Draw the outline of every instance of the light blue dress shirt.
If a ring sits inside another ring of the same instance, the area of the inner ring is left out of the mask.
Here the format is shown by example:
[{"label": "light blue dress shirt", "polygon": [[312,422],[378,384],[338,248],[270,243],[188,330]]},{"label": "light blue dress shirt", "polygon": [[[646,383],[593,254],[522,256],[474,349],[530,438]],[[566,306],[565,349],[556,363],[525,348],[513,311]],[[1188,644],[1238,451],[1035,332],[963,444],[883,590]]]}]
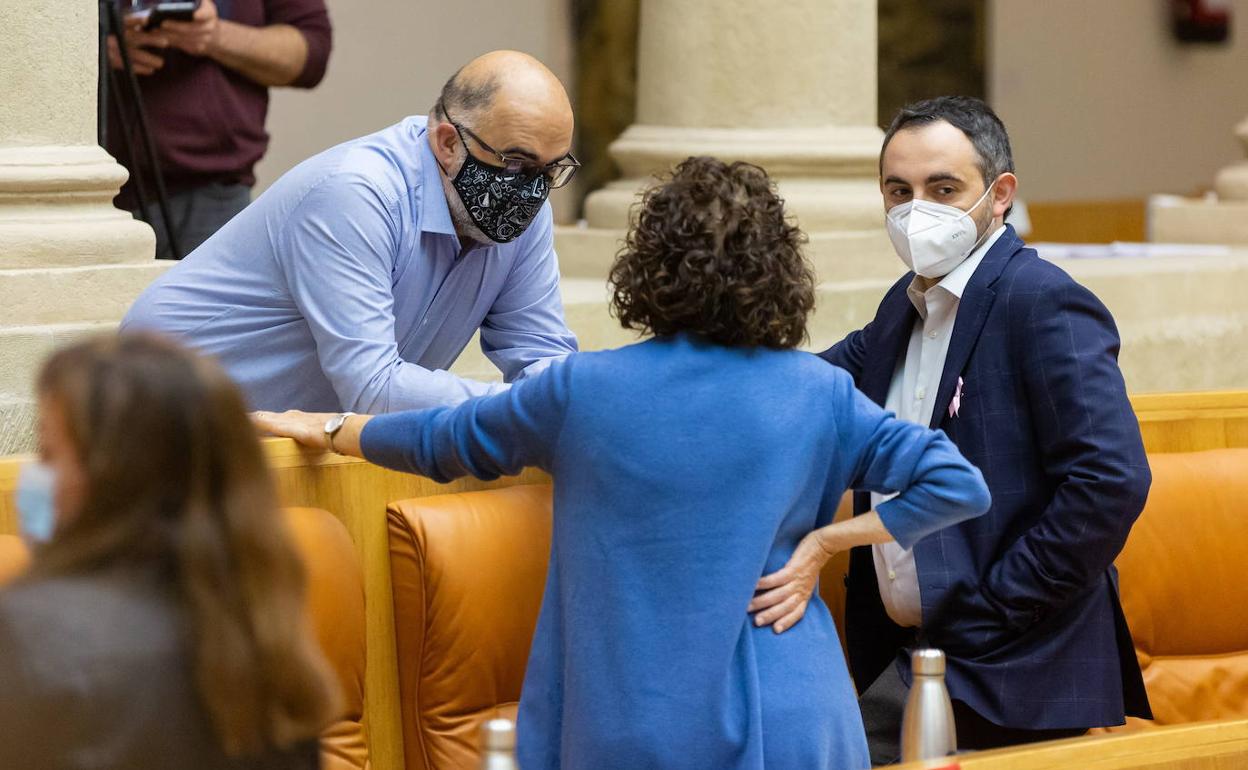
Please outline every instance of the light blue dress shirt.
[{"label": "light blue dress shirt", "polygon": [[438,166],[427,140],[424,117],[411,117],[385,130],[336,146],[296,166],[211,238],[146,289],[123,319],[122,330],[151,329],[168,333],[217,358],[245,390],[254,409],[378,413],[453,404],[508,387],[464,379],[446,371],[480,328],[482,350],[509,382],[544,369],[551,361],[576,351],[576,340],[564,322],[549,203],[521,237],[505,245],[462,246],[454,230]]}]

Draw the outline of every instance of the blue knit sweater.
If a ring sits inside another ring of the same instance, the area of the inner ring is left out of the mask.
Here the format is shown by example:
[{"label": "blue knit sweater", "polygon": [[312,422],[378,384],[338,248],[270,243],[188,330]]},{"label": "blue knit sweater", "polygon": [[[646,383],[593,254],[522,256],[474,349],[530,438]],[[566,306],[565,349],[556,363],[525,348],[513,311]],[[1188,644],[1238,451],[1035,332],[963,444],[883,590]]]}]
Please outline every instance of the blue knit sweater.
[{"label": "blue knit sweater", "polygon": [[467,475],[488,479],[534,465],[549,471],[555,480],[554,531],[549,573],[520,706],[517,751],[523,768],[864,768],[869,766],[859,712],[831,617],[816,593],[802,621],[782,634],[754,626],[746,611],[759,577],[783,566],[804,534],[829,522],[846,487],[901,493],[878,509],[888,531],[906,547],[935,530],[982,513],[990,503],[984,481],[942,433],[894,419],[855,390],[848,374],[800,351],[728,348],[680,334],[615,350],[575,355],[503,393],[448,408],[386,415],[370,420],[361,436],[365,457],[379,464],[444,480]]}]

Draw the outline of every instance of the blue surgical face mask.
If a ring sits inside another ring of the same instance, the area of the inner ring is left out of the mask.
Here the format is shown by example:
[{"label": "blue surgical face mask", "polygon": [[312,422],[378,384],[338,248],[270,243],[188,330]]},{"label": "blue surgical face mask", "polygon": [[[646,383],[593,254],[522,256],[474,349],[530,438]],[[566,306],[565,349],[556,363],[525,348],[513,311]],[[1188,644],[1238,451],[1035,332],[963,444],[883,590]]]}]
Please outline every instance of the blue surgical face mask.
[{"label": "blue surgical face mask", "polygon": [[56,518],[54,501],[55,497],[56,474],[51,467],[43,463],[37,462],[23,465],[19,473],[15,497],[19,518],[19,529],[21,534],[28,542],[41,544],[50,540],[55,530]]}]

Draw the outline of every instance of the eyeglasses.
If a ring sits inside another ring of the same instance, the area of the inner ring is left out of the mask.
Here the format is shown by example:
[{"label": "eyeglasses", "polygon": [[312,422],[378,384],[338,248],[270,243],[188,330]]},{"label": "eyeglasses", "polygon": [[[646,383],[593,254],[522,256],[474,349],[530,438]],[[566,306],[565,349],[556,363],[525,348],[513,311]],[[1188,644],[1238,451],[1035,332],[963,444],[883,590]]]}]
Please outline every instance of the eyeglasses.
[{"label": "eyeglasses", "polygon": [[438,109],[446,119],[456,130],[463,142],[465,133],[472,138],[482,149],[495,156],[499,162],[497,168],[508,174],[522,175],[531,180],[542,175],[551,189],[560,188],[569,183],[581,164],[570,152],[561,159],[546,165],[538,165],[528,158],[507,155],[494,149],[470,129],[451,118],[443,103],[439,100]]}]

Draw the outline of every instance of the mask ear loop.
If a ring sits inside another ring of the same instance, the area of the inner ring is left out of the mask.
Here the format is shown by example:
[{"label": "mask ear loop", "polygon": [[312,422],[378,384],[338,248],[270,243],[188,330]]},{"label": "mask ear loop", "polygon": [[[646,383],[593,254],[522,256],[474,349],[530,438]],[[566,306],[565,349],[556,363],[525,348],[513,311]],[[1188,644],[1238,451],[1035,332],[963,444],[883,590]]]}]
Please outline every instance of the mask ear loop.
[{"label": "mask ear loop", "polygon": [[[985,200],[995,187],[996,180],[994,179],[979,200],[963,214],[974,221],[970,214]],[[992,228],[986,228],[983,235],[979,236],[967,253],[968,255],[974,252],[988,236]]]},{"label": "mask ear loop", "polygon": [[979,207],[979,206],[988,196],[993,190],[997,180],[994,180],[988,187],[978,200],[972,205],[972,207],[965,212],[968,215]]}]

